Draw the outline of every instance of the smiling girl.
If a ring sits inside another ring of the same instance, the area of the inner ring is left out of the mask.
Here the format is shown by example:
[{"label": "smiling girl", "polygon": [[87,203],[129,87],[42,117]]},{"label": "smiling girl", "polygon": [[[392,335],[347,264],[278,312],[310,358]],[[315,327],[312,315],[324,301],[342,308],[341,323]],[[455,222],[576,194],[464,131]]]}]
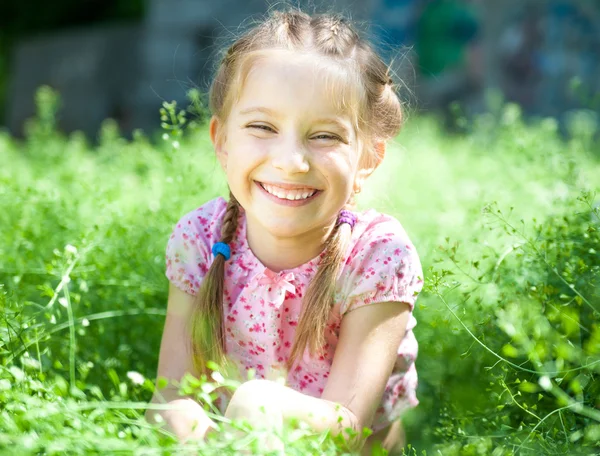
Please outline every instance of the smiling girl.
[{"label": "smiling girl", "polygon": [[[316,431],[330,430],[335,436],[345,428],[374,430],[367,442],[357,438],[351,448],[367,454],[376,438],[390,451],[400,451],[405,443],[400,418],[402,412],[417,405],[415,360],[417,352],[412,311],[424,281],[418,254],[398,219],[372,210],[356,211],[354,197],[384,158],[387,142],[399,132],[402,119],[401,105],[388,67],[346,20],[337,16],[312,16],[295,11],[275,12],[236,41],[222,59],[210,91],[212,117],[209,130],[216,156],[226,175],[230,193],[228,201],[218,197],[183,216],[175,226],[166,250],[166,275],[170,281],[167,315],[159,358],[158,375],[177,383],[187,372],[197,377],[207,371],[206,360],[234,367],[242,379],[253,368],[257,378],[243,383],[231,397],[222,396],[218,404],[226,417],[266,421],[260,409],[266,410],[268,425],[277,426],[293,417],[303,420]],[[172,385],[162,389],[152,401],[162,397],[179,408],[161,412],[169,429],[182,439],[203,438],[215,424],[192,398],[180,398]],[[274,381],[280,374],[287,380],[284,386]]]}]

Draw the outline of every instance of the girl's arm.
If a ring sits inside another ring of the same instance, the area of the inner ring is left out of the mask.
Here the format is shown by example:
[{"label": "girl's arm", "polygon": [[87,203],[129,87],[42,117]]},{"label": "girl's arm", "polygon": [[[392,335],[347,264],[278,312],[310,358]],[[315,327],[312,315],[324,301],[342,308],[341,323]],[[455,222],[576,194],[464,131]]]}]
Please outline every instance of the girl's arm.
[{"label": "girl's arm", "polygon": [[[246,419],[257,429],[268,429],[269,431],[281,433],[283,423],[295,418],[308,424],[312,430],[318,433],[329,430],[332,436],[339,435],[345,428],[351,428],[358,431],[357,420],[352,412],[338,403],[306,395],[272,380],[255,379],[242,384],[234,394],[225,413],[225,417],[232,420],[241,419]],[[273,443],[268,449],[279,449],[280,447],[277,443]]]},{"label": "girl's arm", "polygon": [[321,397],[326,400],[341,404],[353,412],[357,419],[360,429],[371,426],[377,409],[382,399],[386,385],[392,373],[397,357],[398,348],[405,335],[411,309],[407,302],[380,302],[355,308],[343,316],[340,329],[339,338],[327,383]]},{"label": "girl's arm", "polygon": [[[334,437],[341,433],[348,438],[345,428],[350,428],[362,435],[363,427],[370,427],[397,358],[397,350],[405,333],[410,313],[410,305],[400,302],[384,302],[361,307],[348,312],[342,320],[340,335],[328,381],[321,398],[315,398],[268,380],[254,380],[243,384],[236,390],[225,414],[227,418],[234,419],[245,418],[254,423],[280,427],[280,422],[294,417],[305,422],[318,433],[329,429]],[[361,450],[365,439],[358,438],[347,443],[351,451]]]},{"label": "girl's arm", "polygon": [[190,336],[187,329],[187,324],[191,316],[193,301],[193,296],[181,291],[170,283],[166,319],[160,348],[157,378],[162,377],[166,378],[170,383],[159,391],[158,386],[150,403],[165,404],[170,406],[169,410],[156,410],[148,409],[145,414],[146,419],[152,423],[156,423],[156,414],[161,415],[166,425],[166,429],[172,432],[181,440],[204,438],[210,427],[216,427],[215,423],[207,415],[203,409],[193,398],[178,395],[178,388],[173,384],[174,380],[177,384],[187,372],[197,377],[193,370],[190,349]]}]

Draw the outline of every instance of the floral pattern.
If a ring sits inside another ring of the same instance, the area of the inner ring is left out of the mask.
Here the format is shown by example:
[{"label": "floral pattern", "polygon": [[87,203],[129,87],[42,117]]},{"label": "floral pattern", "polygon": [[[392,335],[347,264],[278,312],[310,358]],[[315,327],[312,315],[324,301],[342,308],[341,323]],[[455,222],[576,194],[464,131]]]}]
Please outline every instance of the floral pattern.
[{"label": "floral pattern", "polygon": [[[411,313],[405,335],[398,349],[398,358],[371,427],[374,432],[386,427],[406,410],[419,404],[416,396],[417,380],[415,361],[418,351],[418,345],[413,332],[417,322],[412,313],[417,296],[423,285],[423,274],[418,254],[401,225],[395,218],[372,210],[358,213],[345,263],[338,278],[334,305],[327,326],[322,355],[312,358],[307,349],[303,357],[290,372],[285,372],[285,363],[290,353],[302,305],[302,299],[310,281],[315,275],[320,256],[296,268],[276,273],[265,267],[254,255],[247,242],[245,213],[241,209],[236,234],[231,244],[231,259],[226,262],[223,315],[225,323],[227,355],[235,361],[243,379],[247,378],[247,370],[254,369],[256,378],[276,379],[281,375],[286,378],[287,385],[307,395],[320,397],[325,387],[338,341],[341,322],[345,314],[361,306],[390,301],[409,303]],[[167,244],[166,255],[166,276],[175,286],[192,295],[196,294],[212,260],[211,245],[219,240],[222,220],[228,203],[222,198],[216,198],[183,216],[176,225]],[[226,396],[221,396],[219,403],[222,413],[226,408]]]}]

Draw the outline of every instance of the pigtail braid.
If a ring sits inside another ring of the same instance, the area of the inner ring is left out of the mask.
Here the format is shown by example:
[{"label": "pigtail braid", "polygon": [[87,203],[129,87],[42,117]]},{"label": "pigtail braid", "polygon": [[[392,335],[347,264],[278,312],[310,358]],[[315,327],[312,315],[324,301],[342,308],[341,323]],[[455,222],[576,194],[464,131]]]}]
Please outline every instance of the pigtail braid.
[{"label": "pigtail braid", "polygon": [[290,371],[296,361],[302,358],[305,349],[308,348],[311,355],[321,354],[325,344],[325,331],[335,300],[335,294],[338,276],[344,264],[347,251],[351,243],[352,227],[346,223],[337,224],[325,244],[324,251],[315,276],[309,284],[304,300],[294,341],[290,355],[287,361],[286,368]]},{"label": "pigtail braid", "polygon": [[[194,309],[191,321],[191,333],[193,364],[195,371],[200,374],[207,373],[206,362],[210,360],[215,362],[222,367],[226,367],[228,363],[225,354],[226,347],[225,342],[225,334],[223,318],[223,303],[225,258],[221,255],[216,255],[202,283],[194,304]],[[239,204],[230,191],[230,198],[225,213],[222,225],[220,242],[230,244],[237,229],[238,219],[240,208]]]}]

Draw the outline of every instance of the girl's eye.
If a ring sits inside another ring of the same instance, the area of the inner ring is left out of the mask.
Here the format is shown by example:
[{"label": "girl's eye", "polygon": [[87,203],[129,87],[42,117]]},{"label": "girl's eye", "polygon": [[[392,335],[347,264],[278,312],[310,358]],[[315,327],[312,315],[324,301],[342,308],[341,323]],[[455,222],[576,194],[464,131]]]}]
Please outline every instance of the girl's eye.
[{"label": "girl's eye", "polygon": [[249,128],[253,128],[266,131],[274,132],[274,130],[270,127],[266,125],[260,124],[253,124],[248,126]]},{"label": "girl's eye", "polygon": [[323,134],[319,134],[321,135],[314,136],[313,139],[320,139],[337,141],[341,141],[341,139],[339,137],[331,135]]},{"label": "girl's eye", "polygon": [[[343,142],[342,139],[337,136],[333,135],[324,134],[320,134],[310,138],[318,140],[330,141]],[[261,130],[267,132],[271,132],[275,133],[276,131],[271,127],[267,125],[261,124],[251,124],[246,127]]]}]

